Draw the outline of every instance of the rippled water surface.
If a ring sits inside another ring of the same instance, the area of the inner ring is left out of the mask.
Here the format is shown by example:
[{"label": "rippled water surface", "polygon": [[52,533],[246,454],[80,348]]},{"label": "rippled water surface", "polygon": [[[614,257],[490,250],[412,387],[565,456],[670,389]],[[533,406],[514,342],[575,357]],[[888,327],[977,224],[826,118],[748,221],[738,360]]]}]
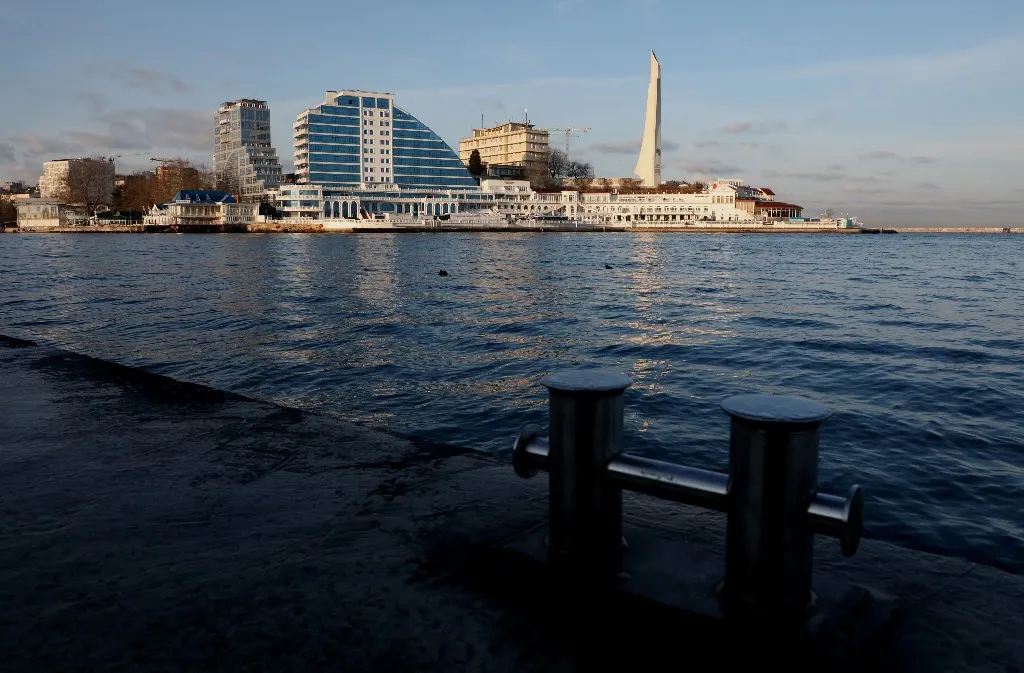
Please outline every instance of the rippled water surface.
[{"label": "rippled water surface", "polygon": [[437,440],[502,451],[523,422],[544,422],[545,395],[537,380],[546,372],[566,366],[599,365],[627,371],[635,382],[627,392],[626,447],[644,454],[716,469],[725,469],[728,423],[717,405],[726,396],[740,392],[797,393],[823,401],[836,411],[822,429],[822,486],[839,493],[856,480],[868,489],[868,535],[1024,571],[1024,236],[976,235],[855,236],[640,234],[404,234],[396,235],[0,235],[0,331],[170,375]]}]

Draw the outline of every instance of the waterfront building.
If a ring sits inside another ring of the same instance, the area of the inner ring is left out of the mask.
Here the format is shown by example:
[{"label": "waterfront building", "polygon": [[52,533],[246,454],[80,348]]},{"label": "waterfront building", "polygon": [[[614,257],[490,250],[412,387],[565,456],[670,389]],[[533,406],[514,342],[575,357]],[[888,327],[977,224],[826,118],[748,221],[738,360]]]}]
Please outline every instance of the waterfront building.
[{"label": "waterfront building", "polygon": [[660,64],[653,50],[650,56],[650,77],[647,100],[644,131],[642,139],[641,149],[634,173],[641,179],[643,187],[659,187],[661,183],[662,158],[661,153],[661,89]]},{"label": "waterfront building", "polygon": [[294,147],[296,182],[319,185],[329,189],[356,189],[369,188],[434,190],[473,189],[477,184],[457,155],[436,133],[407,111],[396,105],[392,94],[354,90],[327,91],[325,103],[298,114],[294,127]]},{"label": "waterfront building", "polygon": [[55,199],[45,198],[30,198],[19,200],[16,204],[18,229],[25,231],[43,231],[82,223],[87,221],[87,217],[78,213],[71,207],[60,203]]},{"label": "waterfront building", "polygon": [[461,139],[459,143],[459,155],[462,162],[467,165],[473,150],[478,150],[482,163],[497,166],[522,167],[527,175],[547,170],[549,150],[549,134],[547,130],[535,128],[533,124],[511,121],[494,127],[473,129],[471,137]]},{"label": "waterfront building", "polygon": [[495,197],[477,188],[443,190],[410,188],[404,189],[393,184],[389,185],[366,186],[361,189],[346,189],[323,185],[299,184],[295,185],[282,185],[279,189],[268,192],[267,199],[285,220],[382,220],[410,220],[439,217],[446,218],[457,215],[470,216],[489,213]]},{"label": "waterfront building", "polygon": [[77,197],[88,194],[89,200],[95,203],[112,204],[116,178],[113,159],[80,157],[47,161],[43,165],[43,173],[39,181],[39,198],[61,200],[68,198],[69,194],[73,194]]},{"label": "waterfront building", "polygon": [[214,228],[226,225],[244,225],[256,222],[259,205],[254,202],[239,202],[231,195],[219,190],[182,190],[175,195],[169,203],[155,205],[144,218],[144,223],[149,226],[172,226],[177,227]]},{"label": "waterfront building", "polygon": [[214,122],[215,143],[213,161],[213,174],[217,186],[239,196],[244,201],[258,201],[266,190],[274,188],[281,183],[282,170],[278,155],[271,142],[270,111],[265,101],[250,99],[239,99],[221,104],[215,115]]}]

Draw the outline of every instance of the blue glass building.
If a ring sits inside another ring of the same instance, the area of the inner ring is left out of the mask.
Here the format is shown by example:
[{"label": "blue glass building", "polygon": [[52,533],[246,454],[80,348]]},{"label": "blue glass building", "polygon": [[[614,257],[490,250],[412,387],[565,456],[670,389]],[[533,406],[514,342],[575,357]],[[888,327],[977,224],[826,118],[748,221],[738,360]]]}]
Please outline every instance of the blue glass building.
[{"label": "blue glass building", "polygon": [[433,131],[406,111],[394,105],[393,94],[356,91],[329,91],[323,104],[300,113],[294,126],[296,179],[300,182],[338,189],[390,188],[430,190],[473,189],[477,184],[455,152]]}]

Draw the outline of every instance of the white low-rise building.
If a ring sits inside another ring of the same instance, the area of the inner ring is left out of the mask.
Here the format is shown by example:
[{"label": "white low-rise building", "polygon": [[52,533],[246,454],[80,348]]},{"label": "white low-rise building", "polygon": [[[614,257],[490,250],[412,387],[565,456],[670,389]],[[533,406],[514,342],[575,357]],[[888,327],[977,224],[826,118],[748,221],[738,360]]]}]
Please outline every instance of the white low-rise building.
[{"label": "white low-rise building", "polygon": [[33,199],[19,200],[16,204],[18,229],[25,231],[44,231],[56,229],[62,227],[83,225],[88,223],[88,218],[68,206],[64,205],[53,199]]}]

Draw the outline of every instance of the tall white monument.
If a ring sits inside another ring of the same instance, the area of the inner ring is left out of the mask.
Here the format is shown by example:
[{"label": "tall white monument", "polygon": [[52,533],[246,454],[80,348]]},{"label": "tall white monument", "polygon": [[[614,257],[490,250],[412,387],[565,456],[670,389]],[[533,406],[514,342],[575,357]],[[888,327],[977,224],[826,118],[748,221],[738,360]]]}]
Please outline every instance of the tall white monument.
[{"label": "tall white monument", "polygon": [[642,179],[642,185],[646,187],[657,187],[661,185],[661,93],[660,64],[652,50],[650,61],[650,79],[647,98],[646,117],[642,145],[634,173]]}]

